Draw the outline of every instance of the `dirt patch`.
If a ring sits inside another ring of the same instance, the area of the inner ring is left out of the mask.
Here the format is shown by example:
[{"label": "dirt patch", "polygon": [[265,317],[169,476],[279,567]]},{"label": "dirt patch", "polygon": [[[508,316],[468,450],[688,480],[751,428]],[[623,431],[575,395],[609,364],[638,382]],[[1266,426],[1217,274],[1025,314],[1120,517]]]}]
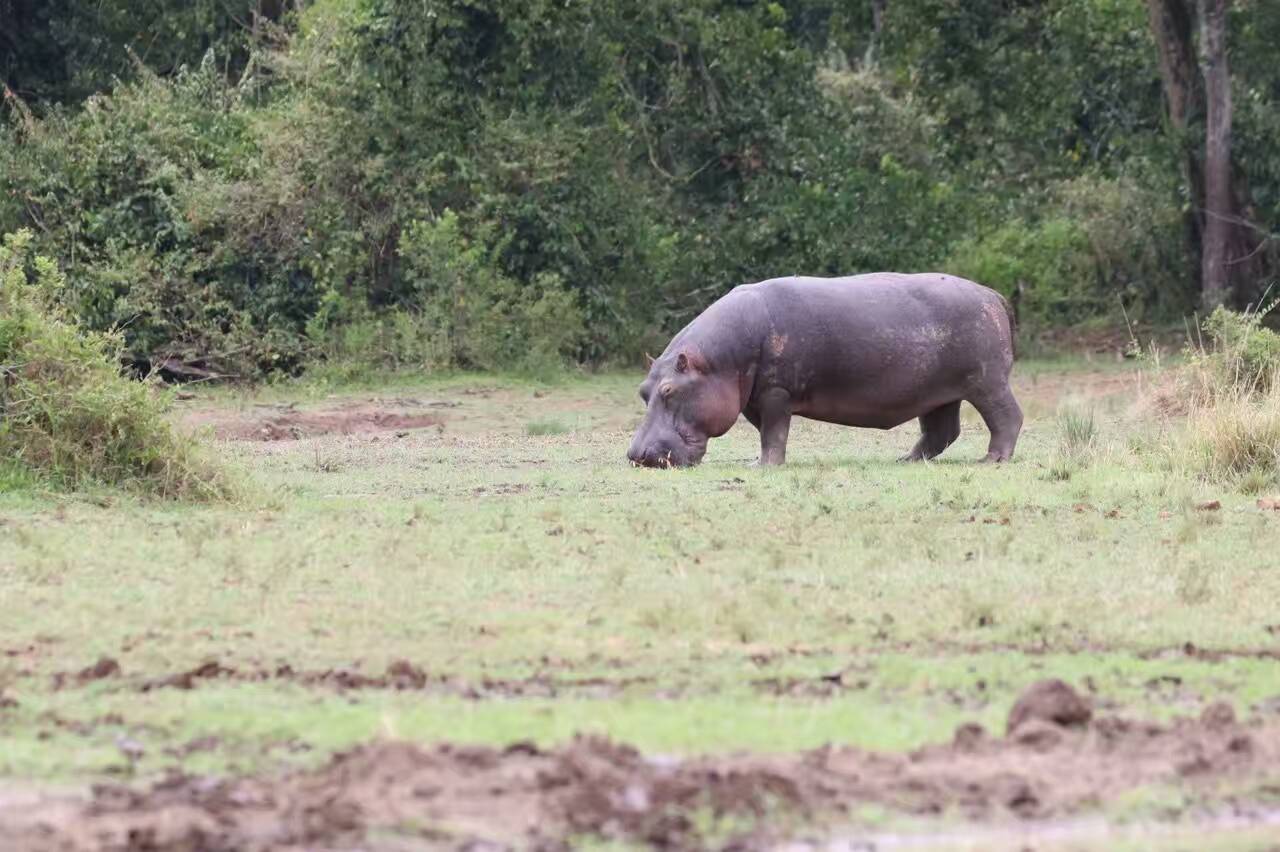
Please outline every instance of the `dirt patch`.
[{"label": "dirt patch", "polygon": [[[582,697],[600,697],[614,695],[630,687],[653,683],[651,677],[627,677],[617,678],[556,676],[540,673],[524,678],[483,678],[476,680],[465,680],[451,675],[430,673],[406,660],[392,661],[382,674],[367,673],[355,668],[337,668],[317,670],[299,670],[285,662],[272,669],[262,668],[250,669],[236,668],[211,659],[189,670],[136,682],[132,686],[142,692],[168,689],[191,690],[204,681],[264,682],[269,681],[286,681],[310,687],[328,688],[339,692],[367,690],[420,691],[475,700],[518,697],[552,698],[567,695]],[[77,678],[56,674],[55,683],[62,686],[83,682]]]},{"label": "dirt patch", "polygon": [[[329,435],[346,435],[367,434],[442,426],[446,420],[437,410],[422,410],[454,407],[458,404],[443,401],[414,403],[411,399],[388,401],[361,401],[327,409],[301,410],[291,406],[256,406],[254,410],[239,413],[222,410],[192,412],[183,417],[182,423],[192,429],[211,428],[215,437],[225,440],[285,441]],[[407,411],[410,406],[418,410]]]},{"label": "dirt patch", "polygon": [[858,677],[856,672],[849,670],[843,670],[814,677],[771,677],[752,680],[752,686],[759,692],[770,695],[809,698],[822,698],[831,697],[849,691],[865,690],[871,683],[866,677]]},{"label": "dirt patch", "polygon": [[576,836],[588,835],[669,849],[762,848],[786,838],[788,826],[819,823],[835,829],[852,808],[869,803],[912,814],[959,813],[973,819],[1050,819],[1088,809],[1138,786],[1175,783],[1195,801],[1197,791],[1208,797],[1224,783],[1266,779],[1280,757],[1280,724],[1241,724],[1226,705],[1213,705],[1200,717],[1160,726],[1108,717],[1090,719],[1069,687],[1037,685],[1020,704],[1037,707],[1006,738],[990,737],[979,725],[962,725],[951,742],[894,755],[836,746],[785,756],[744,755],[675,759],[650,757],[607,740],[581,737],[550,751],[523,742],[504,749],[381,742],[339,754],[321,768],[270,778],[215,779],[175,775],[146,788],[103,784],[85,798],[51,798],[7,808],[0,800],[0,835],[28,850],[262,850],[332,848],[396,849],[408,838],[446,848],[566,849]]},{"label": "dirt patch", "polygon": [[1024,406],[1033,405],[1052,410],[1065,401],[1070,400],[1086,404],[1095,404],[1111,398],[1131,399],[1137,395],[1142,387],[1142,375],[1136,370],[1107,370],[1036,374],[1020,376],[1015,366],[1013,377],[1015,395]]},{"label": "dirt patch", "polygon": [[1106,327],[1074,327],[1046,329],[1037,334],[1034,341],[1039,348],[1052,352],[1100,355],[1123,361],[1128,354],[1135,339],[1141,342],[1145,349],[1155,343],[1164,351],[1178,351],[1187,343],[1186,333],[1179,329],[1158,329],[1151,327],[1139,326],[1131,329],[1126,324]]},{"label": "dirt patch", "polygon": [[104,656],[95,663],[73,673],[61,672],[53,674],[53,688],[57,690],[72,685],[82,686],[95,681],[119,677],[122,672],[120,665],[114,658]]},{"label": "dirt patch", "polygon": [[235,678],[238,674],[235,670],[225,667],[216,661],[208,661],[192,669],[166,676],[143,681],[139,686],[139,691],[148,692],[159,689],[169,689],[190,690],[195,688],[197,680],[212,680],[224,677]]}]

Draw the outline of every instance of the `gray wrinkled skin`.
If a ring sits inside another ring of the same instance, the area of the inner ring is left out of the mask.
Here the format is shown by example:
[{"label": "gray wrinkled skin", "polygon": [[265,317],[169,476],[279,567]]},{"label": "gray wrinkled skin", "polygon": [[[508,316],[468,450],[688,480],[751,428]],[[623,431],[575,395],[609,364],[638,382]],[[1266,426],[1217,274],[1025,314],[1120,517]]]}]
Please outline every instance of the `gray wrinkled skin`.
[{"label": "gray wrinkled skin", "polygon": [[627,455],[634,464],[656,467],[695,465],[703,458],[709,439],[725,434],[741,414],[761,432],[760,464],[783,464],[792,415],[844,425],[888,429],[919,417],[922,436],[904,460],[931,459],[941,453],[959,436],[961,400],[977,408],[992,435],[985,461],[1002,462],[1012,457],[1023,418],[1008,382],[1014,356],[1012,319],[1003,297],[988,288],[951,275],[878,273],[840,278],[790,277],[739,286],[714,303],[680,332],[653,363],[639,393],[647,408]]}]

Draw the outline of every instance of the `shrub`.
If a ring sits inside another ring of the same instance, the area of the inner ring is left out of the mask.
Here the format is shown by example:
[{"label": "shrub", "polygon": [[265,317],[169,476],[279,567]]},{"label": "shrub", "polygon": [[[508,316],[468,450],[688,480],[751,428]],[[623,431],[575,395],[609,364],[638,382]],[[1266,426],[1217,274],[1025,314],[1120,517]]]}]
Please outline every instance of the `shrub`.
[{"label": "shrub", "polygon": [[1097,314],[1104,306],[1090,290],[1092,266],[1086,233],[1079,224],[1066,218],[1052,218],[1035,225],[1019,219],[983,236],[962,241],[953,251],[946,267],[956,274],[992,287],[1018,301],[1020,321],[1027,325],[1047,325],[1076,322]]},{"label": "shrub", "polygon": [[[58,306],[58,296],[66,281],[52,260],[30,254],[31,234],[26,230],[5,236],[0,252],[0,457],[56,485],[73,488],[93,483],[130,487],[160,497],[203,499],[228,496],[231,490],[225,474],[206,458],[192,439],[175,434],[165,417],[169,399],[151,382],[136,382],[121,375],[118,367],[122,343],[119,334],[85,331]],[[21,480],[20,472],[0,473],[0,482]]]},{"label": "shrub", "polygon": [[0,194],[21,200],[20,217],[37,228],[35,249],[58,260],[68,279],[62,298],[85,328],[100,331],[120,327],[127,354],[144,369],[174,359],[249,378],[270,370],[295,369],[302,359],[303,328],[317,301],[311,252],[278,175],[262,173],[256,128],[251,120],[252,78],[234,86],[223,81],[211,53],[201,65],[164,80],[140,68],[137,79],[89,99],[79,111],[55,109],[42,119],[23,122],[8,151],[0,149]]},{"label": "shrub", "polygon": [[1195,359],[1202,369],[1207,369],[1218,383],[1224,382],[1241,391],[1265,391],[1270,389],[1280,368],[1280,334],[1260,324],[1270,308],[1255,312],[1237,313],[1220,306],[1203,322],[1203,329],[1210,337],[1214,348],[1209,351],[1201,350],[1195,353]]},{"label": "shrub", "polygon": [[486,241],[492,229],[481,227],[477,239],[464,236],[458,216],[449,210],[434,221],[412,221],[401,238],[400,249],[407,290],[395,305],[375,310],[364,301],[330,293],[308,331],[328,362],[326,370],[349,374],[372,370],[472,368],[543,373],[563,367],[584,335],[583,318],[572,294],[565,290],[556,276],[546,272],[523,284],[502,272],[497,259],[503,243],[490,247]]},{"label": "shrub", "polygon": [[1028,326],[1050,326],[1078,323],[1108,314],[1119,315],[1122,307],[1132,316],[1138,314],[1175,315],[1194,301],[1186,268],[1179,249],[1179,213],[1170,193],[1146,187],[1133,178],[1104,179],[1094,176],[1084,176],[1052,185],[1046,202],[1037,210],[954,245],[947,268],[1018,299],[1020,319]]},{"label": "shrub", "polygon": [[1189,352],[1188,364],[1180,376],[1176,392],[1187,417],[1184,436],[1171,449],[1174,466],[1186,468],[1191,473],[1215,480],[1239,480],[1243,487],[1252,487],[1280,472],[1280,363],[1280,336],[1260,324],[1268,310],[1241,314],[1219,307],[1203,322],[1203,330],[1209,337],[1209,346],[1200,343]]},{"label": "shrub", "polygon": [[1194,407],[1188,415],[1185,435],[1180,443],[1174,445],[1175,467],[1183,467],[1190,473],[1216,481],[1231,481],[1243,478],[1267,477],[1280,471],[1280,392],[1272,390],[1255,397],[1225,394],[1206,404]]},{"label": "shrub", "polygon": [[435,349],[449,366],[535,371],[562,366],[584,333],[581,314],[573,299],[553,273],[542,273],[523,285],[501,272],[494,258],[501,248],[486,249],[484,232],[478,240],[463,236],[458,217],[448,210],[434,222],[412,222],[403,236],[400,249],[405,262],[405,276],[411,288],[406,308],[421,315],[436,336]]}]

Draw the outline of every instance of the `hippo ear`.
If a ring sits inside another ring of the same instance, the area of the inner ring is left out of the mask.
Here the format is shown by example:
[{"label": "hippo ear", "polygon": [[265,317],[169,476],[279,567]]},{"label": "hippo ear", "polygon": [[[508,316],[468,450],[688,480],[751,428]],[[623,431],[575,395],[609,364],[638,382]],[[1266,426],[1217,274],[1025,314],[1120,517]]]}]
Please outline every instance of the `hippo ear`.
[{"label": "hippo ear", "polygon": [[643,357],[646,359],[646,366],[651,368],[655,360],[653,357],[646,352]]},{"label": "hippo ear", "polygon": [[687,356],[684,352],[678,354],[675,365],[677,372],[683,373],[687,371],[689,366],[689,360]]}]

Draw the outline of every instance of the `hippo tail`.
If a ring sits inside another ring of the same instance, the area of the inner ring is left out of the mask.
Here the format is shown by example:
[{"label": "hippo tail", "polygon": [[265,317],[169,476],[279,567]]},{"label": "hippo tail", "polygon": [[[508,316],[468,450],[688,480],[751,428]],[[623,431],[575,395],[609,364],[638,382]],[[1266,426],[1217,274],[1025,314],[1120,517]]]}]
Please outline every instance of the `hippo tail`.
[{"label": "hippo tail", "polygon": [[1017,317],[1015,308],[1012,302],[1002,294],[997,293],[1004,308],[1008,320],[1010,339],[1010,353],[1015,360],[1017,356]]}]

